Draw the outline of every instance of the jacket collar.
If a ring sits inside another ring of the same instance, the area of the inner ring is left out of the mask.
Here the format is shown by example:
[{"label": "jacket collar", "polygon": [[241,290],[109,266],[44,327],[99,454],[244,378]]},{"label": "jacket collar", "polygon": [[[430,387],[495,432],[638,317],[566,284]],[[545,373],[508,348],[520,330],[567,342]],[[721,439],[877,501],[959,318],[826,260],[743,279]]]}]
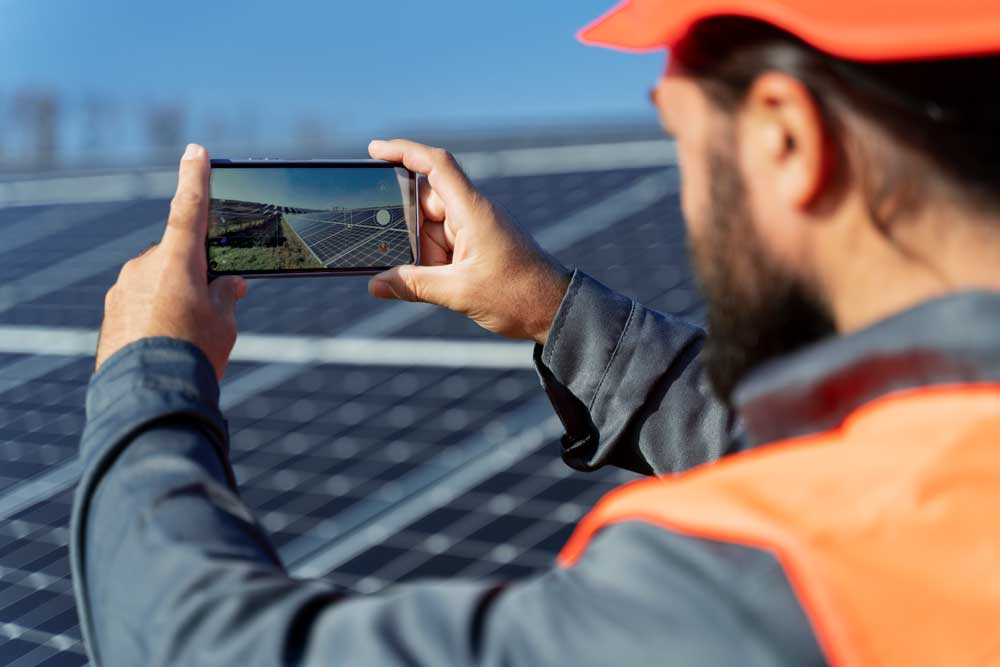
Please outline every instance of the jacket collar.
[{"label": "jacket collar", "polygon": [[754,370],[738,387],[734,395],[735,406],[742,417],[751,446],[827,430],[836,427],[852,412],[867,402],[896,391],[931,385],[1000,382],[1000,292],[962,292],[931,300],[849,335],[827,339]]}]

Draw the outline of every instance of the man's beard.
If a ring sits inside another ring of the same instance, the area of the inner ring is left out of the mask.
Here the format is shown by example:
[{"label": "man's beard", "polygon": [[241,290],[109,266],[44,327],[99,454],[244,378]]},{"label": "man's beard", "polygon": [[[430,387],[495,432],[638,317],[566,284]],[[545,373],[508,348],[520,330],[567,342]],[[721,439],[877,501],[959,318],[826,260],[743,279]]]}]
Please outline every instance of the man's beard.
[{"label": "man's beard", "polygon": [[711,194],[704,235],[689,245],[699,283],[707,301],[709,333],[705,350],[705,363],[710,381],[721,399],[731,405],[734,388],[751,370],[769,360],[782,356],[834,333],[835,325],[829,310],[812,290],[770,256],[755,230],[741,175],[735,165],[719,151],[710,156]]}]

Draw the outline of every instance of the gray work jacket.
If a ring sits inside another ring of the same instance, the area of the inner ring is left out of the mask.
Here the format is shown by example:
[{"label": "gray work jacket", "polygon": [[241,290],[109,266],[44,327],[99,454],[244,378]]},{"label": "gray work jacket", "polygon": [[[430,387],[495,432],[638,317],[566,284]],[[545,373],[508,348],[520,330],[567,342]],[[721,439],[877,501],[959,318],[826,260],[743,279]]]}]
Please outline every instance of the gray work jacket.
[{"label": "gray work jacket", "polygon": [[[229,463],[227,427],[218,405],[218,385],[207,359],[190,344],[168,339],[146,339],[117,352],[91,380],[81,452],[84,472],[75,500],[71,537],[72,568],[82,627],[95,664],[103,666],[408,665],[612,665],[745,666],[827,664],[812,629],[781,565],[771,553],[746,545],[698,538],[637,520],[614,524],[601,531],[574,566],[553,569],[513,583],[451,580],[401,585],[373,595],[346,595],[325,580],[297,580],[287,574],[266,533],[241,498]],[[577,272],[558,313],[545,348],[535,351],[541,380],[566,428],[562,449],[567,463],[585,470],[609,463],[645,473],[672,473],[703,464],[747,445],[828,428],[861,403],[894,390],[932,383],[1000,378],[1000,294],[971,293],[934,300],[853,335],[824,341],[754,372],[737,390],[738,419],[712,396],[699,361],[704,332],[672,317],[653,312]]]}]

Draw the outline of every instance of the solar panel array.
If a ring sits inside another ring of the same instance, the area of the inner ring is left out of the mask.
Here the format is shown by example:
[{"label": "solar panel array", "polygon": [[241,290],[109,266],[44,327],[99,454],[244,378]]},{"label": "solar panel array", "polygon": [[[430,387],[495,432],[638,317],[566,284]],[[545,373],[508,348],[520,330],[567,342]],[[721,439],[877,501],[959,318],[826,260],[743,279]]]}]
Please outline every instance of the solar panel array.
[{"label": "solar panel array", "polygon": [[[549,566],[574,523],[601,495],[632,476],[614,469],[587,475],[568,469],[558,458],[559,425],[527,363],[474,369],[446,362],[301,364],[252,359],[230,364],[221,398],[231,427],[233,463],[245,498],[263,520],[293,573],[326,576],[348,589],[372,593],[394,582],[432,576],[519,577]],[[66,549],[72,488],[77,476],[76,445],[83,422],[83,397],[93,361],[82,350],[66,355],[0,354],[0,663],[19,667],[83,665],[87,662],[74,612]],[[673,167],[574,171],[569,163],[565,172],[480,179],[478,184],[558,258],[659,309],[699,318],[700,308],[687,265]],[[98,327],[104,290],[114,281],[121,263],[159,237],[168,205],[163,199],[95,204],[0,208],[0,341],[30,325],[34,333]],[[479,345],[487,334],[463,318],[417,304],[375,301],[366,295],[364,278],[256,281],[239,310],[240,331],[278,336],[276,346],[296,335],[369,337],[390,345],[397,339],[447,340],[454,347]]]},{"label": "solar panel array", "polygon": [[285,220],[322,264],[328,268],[352,268],[382,266],[393,266],[412,262],[409,234],[402,207],[391,207],[338,210],[285,215]]}]

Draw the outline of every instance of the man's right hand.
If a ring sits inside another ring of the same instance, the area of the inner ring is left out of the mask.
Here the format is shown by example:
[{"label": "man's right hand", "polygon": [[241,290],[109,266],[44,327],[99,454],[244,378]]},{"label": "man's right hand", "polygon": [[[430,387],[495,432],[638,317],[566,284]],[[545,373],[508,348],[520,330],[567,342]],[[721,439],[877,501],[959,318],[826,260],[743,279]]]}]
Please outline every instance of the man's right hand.
[{"label": "man's right hand", "polygon": [[545,343],[552,321],[570,282],[571,273],[543,250],[472,185],[448,151],[404,140],[372,141],[368,150],[373,158],[403,163],[410,170],[426,175],[426,181],[421,183],[421,266],[407,265],[396,267],[373,277],[369,284],[369,292],[376,297],[433,303],[464,314],[488,330],[505,336]]}]

